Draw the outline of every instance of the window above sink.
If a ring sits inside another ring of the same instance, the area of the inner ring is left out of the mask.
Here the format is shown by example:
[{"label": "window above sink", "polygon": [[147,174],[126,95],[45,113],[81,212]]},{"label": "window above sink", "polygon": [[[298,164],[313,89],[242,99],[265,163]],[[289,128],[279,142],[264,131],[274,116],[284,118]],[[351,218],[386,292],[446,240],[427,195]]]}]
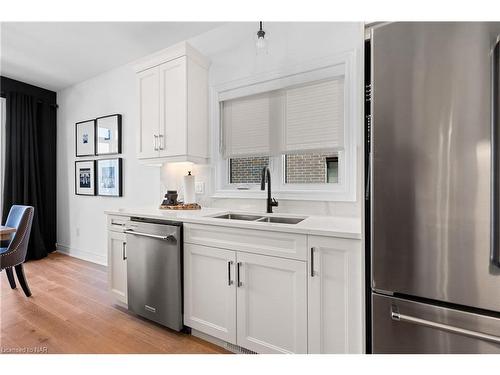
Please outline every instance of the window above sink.
[{"label": "window above sink", "polygon": [[265,198],[265,193],[259,190],[262,169],[267,166],[270,170],[273,183],[273,194],[278,200],[285,199],[335,201],[356,201],[356,172],[357,168],[356,129],[361,123],[361,103],[356,93],[361,89],[356,85],[362,81],[354,74],[356,58],[351,50],[320,62],[312,62],[307,70],[295,69],[274,73],[264,79],[258,77],[215,87],[212,92],[213,128],[212,158],[215,166],[213,170],[215,183],[212,198]]}]

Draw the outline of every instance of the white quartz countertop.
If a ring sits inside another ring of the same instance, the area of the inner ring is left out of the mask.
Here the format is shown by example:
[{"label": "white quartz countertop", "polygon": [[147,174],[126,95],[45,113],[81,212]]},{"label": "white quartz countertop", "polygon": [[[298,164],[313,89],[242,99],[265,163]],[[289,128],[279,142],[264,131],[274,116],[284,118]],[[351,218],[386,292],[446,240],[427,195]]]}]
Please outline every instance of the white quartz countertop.
[{"label": "white quartz countertop", "polygon": [[[357,239],[361,239],[361,220],[356,218],[328,216],[300,215],[290,214],[267,214],[260,212],[250,212],[238,210],[234,210],[211,208],[203,208],[200,210],[161,210],[157,208],[125,208],[114,210],[107,210],[104,214],[113,215],[177,221],[185,223],[189,223],[213,225],[230,227],[274,231],[325,236]],[[289,224],[273,223],[214,218],[212,217],[229,213],[234,213],[264,216],[304,218],[304,220],[296,224]]]}]

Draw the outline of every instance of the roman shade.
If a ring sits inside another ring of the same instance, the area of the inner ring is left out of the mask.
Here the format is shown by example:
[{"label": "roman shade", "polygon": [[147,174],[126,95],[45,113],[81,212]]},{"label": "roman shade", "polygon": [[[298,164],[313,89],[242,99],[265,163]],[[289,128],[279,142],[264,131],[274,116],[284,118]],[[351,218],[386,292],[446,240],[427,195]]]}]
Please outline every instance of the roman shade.
[{"label": "roman shade", "polygon": [[270,149],[270,125],[271,117],[270,94],[266,93],[227,101],[223,101],[222,119],[224,140],[223,145],[224,157],[238,157],[264,155],[269,155]]},{"label": "roman shade", "polygon": [[284,153],[298,153],[310,151],[323,151],[340,150],[344,148],[344,79],[341,78],[289,89],[285,90],[284,96],[285,104],[284,135]]},{"label": "roman shade", "polygon": [[223,101],[221,105],[221,152],[225,158],[256,156],[270,156],[282,154],[331,151],[336,151],[344,149],[344,77],[308,83],[304,85]]}]

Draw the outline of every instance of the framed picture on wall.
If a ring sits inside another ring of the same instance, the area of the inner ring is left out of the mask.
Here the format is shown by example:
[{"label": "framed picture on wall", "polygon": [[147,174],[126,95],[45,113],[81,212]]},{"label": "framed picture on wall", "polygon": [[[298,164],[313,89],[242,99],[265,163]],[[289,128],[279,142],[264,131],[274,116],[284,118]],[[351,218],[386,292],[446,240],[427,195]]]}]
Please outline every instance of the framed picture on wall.
[{"label": "framed picture on wall", "polygon": [[119,114],[115,114],[96,118],[96,155],[118,154],[121,153],[121,128],[122,116]]},{"label": "framed picture on wall", "polygon": [[97,160],[97,194],[101,196],[109,196],[118,197],[122,196],[122,158],[115,158],[113,159],[103,159]]},{"label": "framed picture on wall", "polygon": [[95,155],[95,120],[89,120],[85,121],[76,123],[75,136],[76,134],[76,157],[87,156],[91,156]]},{"label": "framed picture on wall", "polygon": [[75,161],[75,195],[95,195],[96,188],[95,179],[95,160],[88,160],[84,161]]}]

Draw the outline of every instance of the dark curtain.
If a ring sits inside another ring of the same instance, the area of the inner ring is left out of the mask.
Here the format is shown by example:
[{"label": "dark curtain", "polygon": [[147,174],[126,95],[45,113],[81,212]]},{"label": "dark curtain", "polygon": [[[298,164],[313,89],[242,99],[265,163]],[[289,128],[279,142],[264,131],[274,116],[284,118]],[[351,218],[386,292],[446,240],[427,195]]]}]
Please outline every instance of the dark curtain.
[{"label": "dark curtain", "polygon": [[[53,110],[50,106],[33,96],[17,92],[7,92],[6,97],[6,138],[4,188],[3,196],[4,202],[3,222],[5,222],[11,206],[15,204],[30,205],[35,207],[32,229],[27,255],[27,259],[39,259],[45,257],[47,253],[55,250],[55,222],[48,223],[44,220],[51,219],[52,203],[47,197],[45,189],[52,187],[52,183],[45,185],[48,176],[44,174],[46,155],[47,150],[55,155],[56,149],[46,150],[46,145],[43,141],[46,136],[42,132],[52,133],[53,129],[47,124]],[[52,236],[52,225],[54,229],[54,236]],[[55,170],[49,176],[55,175]]]}]

